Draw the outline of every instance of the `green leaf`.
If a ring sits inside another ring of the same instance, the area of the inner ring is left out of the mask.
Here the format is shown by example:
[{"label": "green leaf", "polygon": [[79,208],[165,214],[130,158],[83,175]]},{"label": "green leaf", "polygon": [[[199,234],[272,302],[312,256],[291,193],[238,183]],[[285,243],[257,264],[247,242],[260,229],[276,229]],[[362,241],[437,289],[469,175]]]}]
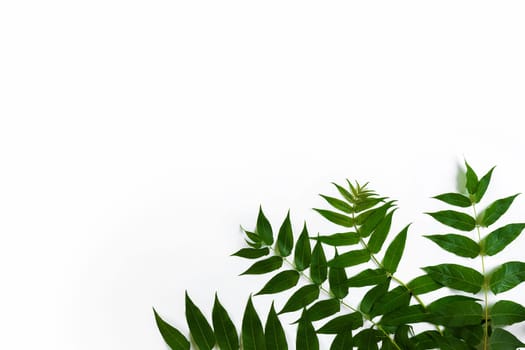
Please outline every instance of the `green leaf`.
[{"label": "green leaf", "polygon": [[382,263],[383,267],[389,272],[392,273],[396,272],[398,266],[404,250],[409,224],[398,234],[390,244],[385,253]]},{"label": "green leaf", "polygon": [[311,261],[310,272],[310,276],[312,280],[315,284],[320,284],[326,280],[327,276],[327,263],[323,248],[321,243],[317,242],[313,249]]},{"label": "green leaf", "polygon": [[318,298],[320,290],[318,285],[313,284],[304,286],[297,290],[288,300],[282,309],[279,313],[280,314],[299,310],[307,306]]},{"label": "green leaf", "polygon": [[281,292],[289,289],[295,286],[298,282],[300,275],[298,271],[292,270],[286,270],[288,271],[283,271],[271,278],[259,292],[254,295],[274,294]]},{"label": "green leaf", "polygon": [[296,343],[296,350],[319,350],[319,341],[317,335],[313,326],[310,320],[303,314],[299,321],[297,332]]},{"label": "green leaf", "polygon": [[516,223],[512,224],[509,224],[495,230],[487,235],[483,241],[484,250],[487,255],[492,256],[498,253],[502,250],[515,239],[519,236],[525,227],[525,223]]},{"label": "green leaf", "polygon": [[185,295],[186,311],[186,315],[187,323],[193,339],[199,348],[203,350],[211,350],[215,344],[215,338],[213,330],[204,316],[200,310],[192,301],[189,296],[187,291]]},{"label": "green leaf", "polygon": [[411,327],[407,325],[400,325],[395,332],[395,336],[394,339],[396,342],[402,349],[407,350],[416,350],[414,346],[414,345],[410,339],[410,335],[414,335]]},{"label": "green leaf", "polygon": [[378,299],[378,302],[375,303],[370,313],[371,317],[372,316],[382,315],[403,307],[408,307],[411,297],[410,292],[403,286],[398,286],[385,294]]},{"label": "green leaf", "polygon": [[239,338],[235,327],[232,321],[227,312],[221,304],[216,293],[212,314],[213,327],[215,331],[215,335],[218,345],[221,350],[239,350]]},{"label": "green leaf", "polygon": [[490,317],[493,325],[497,326],[501,325],[502,326],[511,325],[520,322],[525,321],[525,307],[517,303],[510,301],[504,300],[500,300],[493,305],[490,311]]},{"label": "green leaf", "polygon": [[248,300],[244,313],[242,324],[242,332],[241,336],[242,340],[242,348],[245,350],[266,350],[265,339],[262,324],[258,315],[253,305],[251,297]]},{"label": "green leaf", "polygon": [[334,339],[330,347],[330,350],[343,350],[352,349],[353,347],[353,337],[351,331],[344,331],[340,333],[334,338]]},{"label": "green leaf", "polygon": [[397,326],[405,324],[424,322],[428,319],[428,313],[426,313],[424,308],[420,305],[410,305],[412,306],[404,307],[400,308],[388,313],[384,314],[379,323],[386,326]]},{"label": "green leaf", "polygon": [[525,263],[516,261],[508,262],[503,264],[495,270],[492,274],[490,278],[490,288],[494,294],[502,293],[513,288],[521,283],[525,280]]},{"label": "green leaf", "polygon": [[360,236],[355,232],[347,232],[343,233],[337,233],[327,236],[323,236],[311,237],[311,239],[321,242],[327,245],[336,246],[341,246],[354,245],[360,241]]},{"label": "green leaf", "polygon": [[311,260],[311,248],[306,223],[304,223],[303,229],[298,239],[295,247],[294,258],[294,263],[298,271],[302,271],[309,267]]},{"label": "green leaf", "polygon": [[458,295],[454,295],[441,298],[428,305],[427,309],[430,314],[428,321],[432,323],[453,327],[460,327],[468,325],[480,325],[483,318],[482,312],[483,314],[482,306],[476,302],[476,299]]},{"label": "green leaf", "polygon": [[376,330],[371,328],[363,330],[357,334],[354,338],[354,345],[357,345],[358,350],[378,350],[378,345],[376,344],[380,341],[380,336]]},{"label": "green leaf", "polygon": [[249,259],[256,259],[265,256],[269,254],[269,248],[265,247],[263,248],[258,248],[260,249],[252,248],[244,248],[242,249],[231,255]]},{"label": "green leaf", "polygon": [[287,215],[283,223],[280,228],[278,235],[277,242],[277,247],[279,254],[284,257],[289,256],[292,250],[293,246],[293,235],[291,223],[290,218],[290,212],[288,211]]},{"label": "green leaf", "polygon": [[409,282],[407,286],[411,290],[413,295],[420,295],[440,289],[443,286],[435,281],[429,276],[425,274],[416,278]]},{"label": "green leaf", "polygon": [[376,227],[372,233],[368,242],[368,247],[371,253],[378,253],[381,249],[383,245],[390,230],[391,226],[392,218],[395,210],[393,210],[383,218],[379,224]]},{"label": "green leaf", "polygon": [[274,240],[273,237],[273,233],[271,225],[267,218],[265,216],[263,212],[262,207],[260,207],[259,210],[256,226],[256,232],[255,232],[262,240],[266,245],[272,245]]},{"label": "green leaf", "polygon": [[433,198],[437,199],[446,203],[452,205],[460,207],[469,207],[472,205],[471,200],[467,197],[461,194],[457,193],[444,193],[446,194],[441,194],[434,197]]},{"label": "green leaf", "polygon": [[438,265],[425,267],[422,269],[433,279],[438,283],[453,289],[465,291],[465,292],[476,293],[480,291],[484,280],[483,275],[471,268],[455,264],[442,264]]},{"label": "green leaf", "polygon": [[[346,286],[347,276],[345,269],[336,267],[330,267],[328,273],[328,278],[330,290],[335,297],[342,299],[348,294],[348,287]],[[336,254],[337,257],[337,251]]]},{"label": "green leaf", "polygon": [[476,242],[469,238],[461,235],[455,234],[446,234],[442,235],[431,235],[423,236],[431,240],[445,250],[455,254],[463,257],[474,258],[478,256],[480,252],[480,247]]},{"label": "green leaf", "polygon": [[364,296],[360,304],[360,309],[363,313],[368,314],[370,313],[375,303],[384,295],[388,292],[389,283],[391,282],[389,278],[387,281],[377,285],[369,290]]},{"label": "green leaf", "polygon": [[476,193],[478,186],[478,178],[476,174],[469,164],[465,161],[466,169],[466,186],[468,193],[472,195]]},{"label": "green leaf", "polygon": [[282,266],[283,262],[282,258],[278,256],[272,256],[272,257],[256,262],[249,268],[244,272],[240,275],[255,274],[264,274],[278,269]]},{"label": "green leaf", "polygon": [[449,210],[430,213],[426,213],[441,223],[459,230],[470,232],[476,227],[476,223],[475,219],[468,215],[460,212]]},{"label": "green leaf", "polygon": [[303,317],[307,317],[311,322],[315,321],[320,320],[339,312],[340,308],[340,301],[337,299],[329,299],[325,300],[321,300],[314,304],[308,309],[303,313]]},{"label": "green leaf", "polygon": [[318,212],[320,214],[325,218],[335,224],[346,227],[351,227],[354,225],[354,221],[351,217],[331,211],[327,210],[319,209],[314,208],[314,210]]},{"label": "green leaf", "polygon": [[480,344],[483,339],[484,335],[484,328],[481,324],[479,325],[468,326],[458,327],[447,327],[445,330],[445,334],[447,335],[449,334],[457,338],[462,339],[468,344],[472,347],[476,347]]},{"label": "green leaf", "polygon": [[272,303],[265,327],[265,339],[267,348],[273,350],[287,350],[288,348],[287,342],[284,330],[280,321],[275,311],[273,303]]},{"label": "green leaf", "polygon": [[359,328],[363,326],[363,319],[362,315],[358,312],[352,312],[354,313],[347,314],[340,316],[334,318],[317,330],[317,333],[324,334],[339,334],[345,331],[349,330],[353,330]]},{"label": "green leaf", "polygon": [[377,204],[384,201],[388,197],[370,197],[372,198],[367,198],[357,201],[357,202],[354,207],[354,212],[358,213],[373,207]]},{"label": "green leaf", "polygon": [[377,208],[372,209],[359,215],[357,220],[360,220],[361,225],[359,229],[359,234],[363,237],[368,237],[377,227],[383,219],[384,219],[389,208],[393,206],[394,201],[390,201],[381,206]]},{"label": "green leaf", "polygon": [[346,213],[351,213],[353,212],[353,208],[346,202],[336,198],[327,196],[320,194],[320,196],[326,200],[332,207]]},{"label": "green leaf", "polygon": [[350,194],[350,192],[343,187],[335,183],[332,183],[337,189],[340,194],[350,203],[352,203],[354,202],[354,198],[352,194]]},{"label": "green leaf", "polygon": [[492,167],[479,181],[478,188],[477,188],[475,196],[475,202],[478,204],[483,197],[489,185],[491,179],[492,173],[495,167]]},{"label": "green leaf", "polygon": [[190,350],[190,343],[186,338],[180,331],[173,327],[162,319],[158,314],[155,309],[153,309],[156,323],[161,335],[168,346],[173,350]]},{"label": "green leaf", "polygon": [[363,271],[352,277],[347,280],[346,285],[349,287],[361,287],[371,285],[376,285],[382,283],[386,281],[387,277],[386,271],[383,269],[367,269]]},{"label": "green leaf", "polygon": [[511,333],[501,328],[498,328],[493,331],[489,342],[491,350],[514,350],[521,347],[525,347],[525,344],[523,343]]},{"label": "green leaf", "polygon": [[507,211],[514,200],[519,194],[514,195],[505,198],[499,199],[495,201],[486,208],[482,216],[481,225],[487,227],[495,222]]},{"label": "green leaf", "polygon": [[344,253],[333,258],[328,264],[329,267],[343,268],[357,265],[363,263],[370,261],[370,253],[365,249],[360,250],[355,250]]}]

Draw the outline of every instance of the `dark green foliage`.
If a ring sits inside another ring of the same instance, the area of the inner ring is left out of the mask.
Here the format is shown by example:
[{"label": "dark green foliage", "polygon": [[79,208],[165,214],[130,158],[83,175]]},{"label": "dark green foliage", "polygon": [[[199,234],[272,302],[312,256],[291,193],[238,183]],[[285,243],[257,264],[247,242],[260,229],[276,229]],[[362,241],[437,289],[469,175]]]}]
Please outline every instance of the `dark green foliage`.
[{"label": "dark green foliage", "polygon": [[216,294],[212,314],[213,328],[214,328],[216,340],[218,345],[221,350],[234,350],[239,348],[239,338],[235,327],[230,317],[227,312],[221,304]]},{"label": "dark green foliage", "polygon": [[158,328],[165,342],[169,345],[171,349],[176,350],[186,350],[190,349],[190,343],[181,332],[176,329],[163,320],[157,313],[155,309],[153,309],[154,313],[155,320]]},{"label": "dark green foliage", "polygon": [[521,262],[508,262],[503,264],[494,271],[490,277],[490,288],[494,294],[504,292],[513,288],[524,281],[525,281],[525,263]]},{"label": "dark green foliage", "polygon": [[265,327],[265,341],[267,349],[276,350],[287,350],[288,346],[284,330],[280,321],[275,311],[273,303],[272,303],[270,311],[268,315],[267,320]]},{"label": "dark green foliage", "polygon": [[474,258],[478,256],[480,252],[480,248],[478,244],[469,238],[462,235],[454,234],[447,234],[443,235],[429,235],[425,237],[431,240],[445,250],[446,250],[459,256],[471,258]]},{"label": "dark green foliage", "polygon": [[199,349],[208,350],[212,349],[215,344],[215,338],[213,330],[204,316],[200,310],[192,301],[186,292],[186,319],[191,333],[193,338]]},{"label": "dark green foliage", "polygon": [[288,300],[282,309],[279,314],[296,311],[301,309],[309,305],[319,297],[319,286],[314,284],[304,286],[297,290]]},{"label": "dark green foliage", "polygon": [[272,256],[272,257],[259,261],[255,263],[249,268],[244,272],[243,271],[242,275],[253,274],[263,274],[279,269],[282,265],[283,261],[281,257],[276,256]]},{"label": "dark green foliage", "polygon": [[298,283],[299,277],[299,272],[292,270],[289,270],[280,272],[271,279],[265,285],[256,295],[268,294],[272,294],[281,292],[289,289],[293,287]]},{"label": "dark green foliage", "polygon": [[313,282],[317,284],[320,284],[326,280],[327,276],[327,269],[328,267],[326,257],[321,243],[317,242],[312,253],[311,263],[310,268],[310,275]]},{"label": "dark green foliage", "polygon": [[296,344],[296,350],[319,350],[319,341],[317,335],[313,326],[309,318],[303,314],[298,323],[297,331]]},{"label": "dark green foliage", "polygon": [[305,223],[302,231],[299,237],[295,246],[294,258],[294,262],[296,267],[298,271],[302,271],[310,266],[311,258],[311,248],[307,228]]},{"label": "dark green foliage", "polygon": [[248,300],[245,310],[242,322],[242,331],[241,336],[243,349],[250,350],[266,350],[266,344],[265,340],[264,333],[261,321],[253,305],[251,297]]},{"label": "dark green foliage", "polygon": [[433,279],[438,283],[444,286],[458,290],[473,293],[480,292],[484,279],[483,275],[477,271],[471,268],[455,264],[440,264],[440,265],[424,267],[423,270]]},{"label": "dark green foliage", "polygon": [[277,242],[277,248],[280,255],[284,257],[289,256],[292,250],[293,246],[293,235],[290,218],[290,214],[289,211],[283,223],[280,228],[278,235]]},{"label": "dark green foliage", "polygon": [[476,223],[475,219],[468,215],[464,213],[451,210],[444,210],[446,211],[441,211],[427,214],[431,216],[438,221],[448,226],[455,228],[459,230],[468,232],[474,230]]}]

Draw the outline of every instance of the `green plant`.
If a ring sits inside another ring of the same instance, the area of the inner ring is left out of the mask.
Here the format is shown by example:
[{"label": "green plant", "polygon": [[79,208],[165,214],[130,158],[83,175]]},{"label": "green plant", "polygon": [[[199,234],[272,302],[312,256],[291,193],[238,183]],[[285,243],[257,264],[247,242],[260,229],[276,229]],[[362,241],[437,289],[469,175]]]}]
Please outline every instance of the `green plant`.
[{"label": "green plant", "polygon": [[[292,312],[297,312],[296,349],[319,349],[318,333],[334,335],[330,349],[466,349],[501,350],[516,349],[525,345],[504,327],[525,320],[525,307],[513,301],[500,300],[489,305],[489,294],[498,295],[515,287],[525,280],[525,262],[508,261],[490,272],[486,270],[486,259],[500,252],[521,234],[525,223],[511,223],[493,230],[492,227],[509,208],[517,195],[496,200],[478,214],[477,207],[488,188],[494,167],[480,179],[466,162],[466,184],[463,193],[446,193],[433,197],[455,208],[427,214],[456,232],[425,236],[444,250],[467,259],[479,259],[480,271],[463,265],[448,263],[423,267],[424,273],[407,282],[397,277],[396,272],[403,255],[409,226],[397,233],[385,248],[396,208],[395,201],[379,196],[367,186],[349,182],[344,186],[334,184],[340,197],[321,195],[332,208],[315,210],[327,220],[343,228],[342,232],[311,236],[305,224],[297,239],[293,235],[289,211],[280,227],[275,241],[272,227],[260,207],[254,231],[243,230],[248,246],[232,254],[239,257],[257,260],[241,274],[265,274],[276,272],[255,295],[274,294],[295,288],[295,292],[277,312],[273,303],[263,326],[249,296],[239,333],[216,295],[210,324],[186,293],[186,318],[194,344],[200,349],[236,349],[257,350],[288,349],[288,343],[279,315]],[[174,350],[190,349],[190,342],[181,332],[168,324],[154,311],[157,325],[166,343]],[[420,296],[443,288],[448,288],[449,295],[434,298],[432,302],[425,304]],[[369,288],[359,301],[348,291],[354,288]],[[490,232],[483,236],[482,229],[490,228]],[[467,232],[473,232],[475,236],[469,238]],[[327,259],[328,251],[333,251],[333,255]],[[306,282],[297,288],[300,279]],[[362,267],[357,273],[351,268]]]}]

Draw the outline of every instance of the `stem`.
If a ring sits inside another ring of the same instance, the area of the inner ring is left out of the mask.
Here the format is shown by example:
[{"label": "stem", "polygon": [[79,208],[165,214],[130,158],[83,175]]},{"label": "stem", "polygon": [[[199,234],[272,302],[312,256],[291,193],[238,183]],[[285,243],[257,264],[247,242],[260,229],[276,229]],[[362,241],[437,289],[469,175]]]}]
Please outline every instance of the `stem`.
[{"label": "stem", "polygon": [[[487,287],[485,281],[483,286],[484,298],[484,332],[483,349],[486,350],[488,349],[488,321],[489,317],[488,310],[488,292]],[[480,225],[478,224],[478,220],[476,208],[473,201],[472,206],[476,223],[476,227],[478,238],[478,243],[481,247],[481,236]],[[482,272],[484,279],[486,278],[485,257],[483,252],[479,255],[481,256]]]}]

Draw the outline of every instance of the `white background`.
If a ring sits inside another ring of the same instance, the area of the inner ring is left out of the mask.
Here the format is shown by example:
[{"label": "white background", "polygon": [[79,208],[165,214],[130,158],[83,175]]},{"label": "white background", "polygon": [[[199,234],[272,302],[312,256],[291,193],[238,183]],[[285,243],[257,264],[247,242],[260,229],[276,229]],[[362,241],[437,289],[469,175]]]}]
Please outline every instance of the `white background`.
[{"label": "white background", "polygon": [[[417,268],[446,260],[479,266],[479,261],[462,260],[441,252],[420,235],[448,231],[422,213],[443,208],[428,197],[455,189],[457,173],[465,156],[480,174],[497,164],[487,201],[525,190],[524,141],[521,121],[525,114],[525,5],[520,1],[369,1],[365,2],[263,1],[4,1],[0,3],[0,349],[165,349],[152,318],[152,305],[168,320],[186,331],[183,310],[185,289],[208,315],[216,291],[238,325],[247,296],[260,288],[269,277],[237,277],[250,263],[227,256],[243,246],[238,224],[253,228],[260,203],[277,229],[289,207],[296,231],[306,219],[313,233],[337,230],[320,219],[310,208],[324,205],[317,193],[335,194],[329,182],[350,178],[370,182],[374,190],[400,200],[393,231],[412,221],[409,241],[399,276],[407,280],[420,274]],[[520,196],[502,222],[525,220],[525,199]],[[524,237],[504,253],[506,260],[523,259]],[[265,316],[271,298],[257,297],[256,306]],[[524,302],[523,286],[503,296]],[[275,301],[281,307],[287,293]],[[523,340],[525,327],[517,327]],[[500,258],[490,258],[491,267]]]}]

